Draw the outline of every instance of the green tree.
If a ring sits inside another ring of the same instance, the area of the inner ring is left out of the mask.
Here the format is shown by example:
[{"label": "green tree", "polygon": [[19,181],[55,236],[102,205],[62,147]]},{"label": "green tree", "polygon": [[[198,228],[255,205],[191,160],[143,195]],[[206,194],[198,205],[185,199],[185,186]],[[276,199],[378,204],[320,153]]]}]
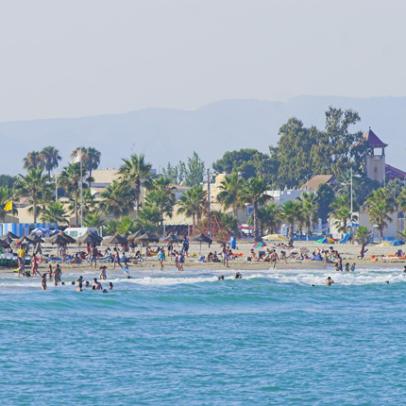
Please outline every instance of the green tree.
[{"label": "green tree", "polygon": [[41,220],[46,223],[51,223],[61,225],[65,225],[69,223],[64,205],[61,202],[57,201],[55,202],[51,202],[45,205],[41,212]]},{"label": "green tree", "polygon": [[[71,203],[70,208],[75,216],[75,224],[78,225],[79,223],[80,195],[80,191],[81,189],[80,184],[81,180],[80,171],[80,163],[73,163],[65,167],[59,177],[58,181],[59,185],[63,188],[64,192],[69,198]],[[86,188],[86,185],[83,181],[82,188]]]},{"label": "green tree", "polygon": [[187,216],[192,218],[192,221],[194,228],[199,221],[200,221],[205,210],[207,205],[207,193],[203,189],[201,185],[198,185],[191,188],[184,193],[181,197],[178,203],[178,214],[184,214]]},{"label": "green tree", "polygon": [[100,203],[100,207],[103,213],[110,216],[117,217],[123,216],[129,214],[133,208],[133,204],[134,198],[133,194],[132,189],[127,182],[120,181],[114,180],[111,184],[107,186],[105,190],[100,194],[101,199]]},{"label": "green tree", "polygon": [[338,195],[334,201],[331,206],[333,215],[335,219],[335,225],[338,231],[345,234],[348,230],[348,223],[352,221],[352,214],[350,208],[350,203],[347,195]]},{"label": "green tree", "polygon": [[259,176],[269,179],[269,183],[273,181],[277,171],[277,161],[266,154],[262,153],[255,149],[250,149],[241,149],[237,151],[229,151],[224,154],[222,158],[218,160],[213,164],[213,168],[218,172],[230,174],[234,171],[240,174],[241,178],[248,179],[252,177]]},{"label": "green tree", "polygon": [[301,208],[301,203],[297,200],[291,200],[284,203],[281,208],[281,217],[288,225],[288,231],[289,245],[293,247],[294,228],[296,223],[298,219]]},{"label": "green tree", "polygon": [[140,155],[134,154],[128,159],[123,159],[123,164],[118,172],[121,174],[123,180],[132,185],[135,202],[135,208],[137,215],[139,214],[141,194],[141,187],[148,185],[151,179],[152,174],[151,172],[152,168],[151,164],[145,162],[145,158],[142,154]]},{"label": "green tree", "polygon": [[331,206],[335,198],[335,193],[331,185],[326,184],[322,184],[319,188],[317,192],[317,207],[318,205],[317,217],[321,219],[323,223],[326,223],[331,210]]},{"label": "green tree", "polygon": [[274,157],[279,163],[277,184],[281,187],[295,188],[299,186],[309,179],[313,174],[312,149],[318,142],[318,137],[319,133],[315,127],[308,129],[304,127],[302,122],[295,118],[290,118],[287,123],[280,128],[279,135],[280,136],[277,149],[274,150]]},{"label": "green tree", "polygon": [[203,181],[204,176],[205,164],[204,163],[196,152],[193,152],[192,157],[188,158],[186,166],[185,175],[185,181],[186,185],[191,187],[193,186],[200,185]]},{"label": "green tree", "polygon": [[279,228],[281,224],[281,211],[280,207],[275,202],[271,201],[259,209],[258,213],[259,221],[261,225],[261,233],[263,234],[264,229],[266,229],[266,232],[271,234],[275,233]]},{"label": "green tree", "polygon": [[399,194],[399,195],[397,198],[397,204],[401,211],[406,214],[406,187],[404,186]]},{"label": "green tree", "polygon": [[233,214],[237,219],[238,209],[243,206],[243,191],[245,184],[244,179],[241,178],[237,171],[233,171],[230,175],[226,175],[224,179],[220,185],[220,191],[217,197],[217,199],[222,205],[226,210],[232,207]]},{"label": "green tree", "polygon": [[311,192],[304,192],[300,198],[298,199],[301,203],[301,211],[303,215],[304,223],[307,229],[307,234],[311,236],[313,224],[317,221],[318,203],[316,194]]},{"label": "green tree", "polygon": [[381,188],[374,191],[369,197],[366,201],[366,206],[368,210],[368,215],[372,223],[376,224],[380,234],[381,239],[385,238],[384,237],[384,229],[388,226],[388,222],[392,221],[390,215],[394,210],[396,208],[391,205],[390,196],[388,196],[386,188]]},{"label": "green tree", "polygon": [[37,169],[43,169],[44,167],[44,163],[43,158],[40,152],[37,151],[33,151],[28,153],[24,159],[23,158],[24,169],[28,170]]},{"label": "green tree", "polygon": [[98,228],[104,225],[104,219],[102,215],[99,211],[94,211],[92,212],[87,213],[84,219],[84,224],[87,228],[88,227]]},{"label": "green tree", "polygon": [[18,181],[18,188],[22,195],[29,197],[30,199],[31,208],[33,213],[33,222],[37,224],[37,219],[39,212],[39,204],[43,201],[47,199],[50,190],[50,186],[48,182],[48,177],[44,176],[42,168],[35,168],[28,170],[26,176],[20,175]]},{"label": "green tree", "polygon": [[254,235],[256,240],[259,240],[260,236],[259,235],[260,231],[259,224],[258,211],[260,207],[267,199],[265,195],[269,185],[263,177],[255,177],[247,180],[245,184],[244,188],[242,192],[242,198],[245,203],[252,205],[253,209],[252,215],[254,230]]},{"label": "green tree", "polygon": [[163,228],[163,222],[164,216],[172,217],[174,205],[175,205],[176,201],[174,190],[175,189],[171,184],[169,179],[162,177],[158,177],[152,181],[151,187],[147,194],[145,201],[145,207],[155,207],[158,211],[160,215],[160,223]]},{"label": "green tree", "polygon": [[59,163],[62,158],[59,154],[59,152],[55,147],[51,146],[46,146],[48,147],[43,148],[40,154],[41,162],[42,160],[44,168],[48,173],[48,178],[51,179],[51,171],[55,169],[59,166]]},{"label": "green tree", "polygon": [[360,258],[363,259],[365,255],[366,251],[366,247],[370,241],[371,237],[371,233],[369,232],[368,228],[364,226],[360,226],[357,230],[354,237],[357,242],[361,245],[360,254]]}]

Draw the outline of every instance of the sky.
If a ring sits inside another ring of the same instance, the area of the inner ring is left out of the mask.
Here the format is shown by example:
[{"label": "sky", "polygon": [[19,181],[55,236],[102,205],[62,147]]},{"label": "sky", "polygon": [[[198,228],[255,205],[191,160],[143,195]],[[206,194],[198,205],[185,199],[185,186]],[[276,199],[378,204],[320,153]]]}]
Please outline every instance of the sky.
[{"label": "sky", "polygon": [[406,95],[406,23],[406,1],[401,0],[36,0],[0,0],[0,121],[57,117],[65,117],[124,112],[141,108],[156,107],[191,109],[222,99],[249,99],[282,100],[301,95],[329,95],[358,97]]}]

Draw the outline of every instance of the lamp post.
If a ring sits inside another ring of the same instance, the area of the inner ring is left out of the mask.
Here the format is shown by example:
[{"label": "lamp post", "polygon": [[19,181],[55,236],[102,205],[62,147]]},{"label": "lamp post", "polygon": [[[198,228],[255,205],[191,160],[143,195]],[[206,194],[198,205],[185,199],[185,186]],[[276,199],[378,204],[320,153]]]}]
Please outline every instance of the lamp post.
[{"label": "lamp post", "polygon": [[75,163],[79,163],[80,169],[80,178],[79,182],[80,182],[79,186],[80,196],[80,227],[83,227],[83,152],[80,150],[78,150],[73,158],[72,162]]}]

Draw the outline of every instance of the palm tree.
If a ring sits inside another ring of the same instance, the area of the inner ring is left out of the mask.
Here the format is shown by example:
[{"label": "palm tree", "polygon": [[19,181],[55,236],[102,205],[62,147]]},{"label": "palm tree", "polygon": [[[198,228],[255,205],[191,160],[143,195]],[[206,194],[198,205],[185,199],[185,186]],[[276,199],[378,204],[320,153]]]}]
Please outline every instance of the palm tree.
[{"label": "palm tree", "polygon": [[59,154],[59,152],[55,147],[51,146],[46,146],[48,147],[43,148],[40,154],[42,162],[43,162],[44,168],[48,173],[48,177],[50,180],[51,176],[51,171],[55,169],[59,166],[59,162],[62,158]]},{"label": "palm tree", "polygon": [[33,152],[29,152],[23,160],[24,165],[24,169],[28,170],[35,169],[42,169],[44,168],[44,164],[43,157],[41,153],[37,151],[31,151]]},{"label": "palm tree", "polygon": [[288,226],[288,231],[289,245],[293,246],[294,226],[298,219],[301,208],[301,202],[297,200],[291,200],[284,203],[281,208],[281,217],[287,222]]},{"label": "palm tree", "polygon": [[385,238],[384,237],[384,230],[387,226],[392,220],[389,214],[394,211],[395,208],[392,206],[385,188],[381,188],[376,190],[370,195],[366,201],[366,206],[368,210],[368,215],[371,221],[376,224],[380,234],[381,239]]},{"label": "palm tree", "polygon": [[119,217],[127,214],[132,210],[134,197],[133,196],[132,190],[126,182],[114,180],[100,195],[101,199],[100,208],[104,214],[115,217]]},{"label": "palm tree", "polygon": [[151,178],[151,171],[152,167],[151,164],[145,162],[145,158],[143,154],[138,155],[134,154],[128,159],[123,159],[123,164],[118,172],[122,175],[122,179],[132,185],[133,185],[134,196],[135,202],[135,208],[137,215],[139,214],[141,194],[141,187],[148,185]]},{"label": "palm tree", "polygon": [[56,202],[52,202],[47,205],[43,209],[41,213],[41,220],[46,223],[51,223],[61,225],[65,225],[69,223],[64,205],[61,202],[57,201]]},{"label": "palm tree", "polygon": [[6,210],[6,205],[9,201],[13,202],[13,190],[10,188],[6,186],[1,186],[0,189],[0,221],[4,222],[5,218],[7,214],[11,214],[15,215],[19,213],[12,202],[11,208],[11,211]]},{"label": "palm tree", "polygon": [[239,173],[237,171],[233,171],[230,175],[225,176],[224,180],[220,183],[220,192],[217,197],[217,199],[223,206],[226,209],[232,208],[233,214],[237,218],[238,209],[243,206],[242,195],[242,191],[244,187],[244,179],[240,177]]},{"label": "palm tree", "polygon": [[173,208],[176,202],[176,199],[174,191],[175,188],[171,185],[170,180],[162,176],[157,178],[152,181],[151,189],[149,190],[145,200],[145,206],[155,206],[158,210],[160,214],[161,218],[161,226],[163,231],[163,220],[165,215],[172,217],[173,212]]},{"label": "palm tree", "polygon": [[86,227],[91,227],[98,228],[102,226],[103,226],[104,222],[103,218],[100,212],[96,211],[92,212],[87,213],[84,219],[84,223]]},{"label": "palm tree", "polygon": [[365,255],[366,251],[366,249],[365,249],[371,238],[371,234],[366,226],[359,226],[355,234],[355,239],[361,246],[360,254],[360,258],[363,259]]},{"label": "palm tree", "polygon": [[258,218],[258,212],[260,205],[264,203],[266,199],[265,193],[268,187],[268,183],[266,181],[263,177],[254,177],[246,181],[245,185],[242,191],[242,198],[244,202],[252,205],[253,209],[253,215],[254,235],[256,240],[259,240],[259,231],[260,233]]},{"label": "palm tree", "polygon": [[178,203],[179,206],[178,211],[179,214],[184,214],[187,216],[192,218],[193,227],[195,227],[197,222],[200,221],[201,217],[205,210],[207,205],[207,193],[203,189],[201,185],[196,185],[185,192],[181,197]]},{"label": "palm tree", "polygon": [[43,174],[43,170],[40,168],[36,168],[34,169],[30,169],[25,176],[20,175],[18,182],[18,187],[23,195],[30,197],[31,201],[32,208],[33,214],[33,220],[36,224],[39,211],[39,206],[38,206],[42,199],[44,199],[49,191],[48,177]]},{"label": "palm tree", "polygon": [[72,210],[75,216],[75,224],[78,225],[79,223],[79,213],[80,191],[80,183],[81,179],[80,172],[80,165],[77,163],[73,163],[64,168],[59,178],[59,183],[71,201],[70,209]]},{"label": "palm tree", "polygon": [[335,225],[338,231],[345,234],[348,230],[348,222],[352,220],[352,214],[350,208],[349,198],[345,195],[338,195],[331,205],[333,215],[335,219]]},{"label": "palm tree", "polygon": [[312,230],[312,226],[317,220],[317,210],[318,212],[317,196],[315,193],[309,192],[304,192],[300,198],[298,199],[301,203],[302,207],[302,212],[304,220],[304,223],[307,229],[307,234],[311,236]]},{"label": "palm tree", "polygon": [[397,202],[398,205],[400,210],[404,212],[406,215],[406,187],[403,187],[398,197]]},{"label": "palm tree", "polygon": [[280,227],[281,221],[281,211],[280,207],[275,202],[271,201],[259,209],[258,214],[259,219],[261,226],[261,233],[263,228],[266,228],[267,232],[272,234],[276,232],[276,230]]}]

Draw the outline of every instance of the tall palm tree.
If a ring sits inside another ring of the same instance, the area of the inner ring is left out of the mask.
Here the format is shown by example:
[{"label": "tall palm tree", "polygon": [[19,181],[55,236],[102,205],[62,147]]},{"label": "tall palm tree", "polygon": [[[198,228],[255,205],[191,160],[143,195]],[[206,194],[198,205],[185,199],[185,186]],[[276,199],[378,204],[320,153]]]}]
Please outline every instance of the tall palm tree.
[{"label": "tall palm tree", "polygon": [[261,229],[266,228],[268,233],[275,233],[279,227],[281,223],[281,211],[280,207],[275,202],[271,201],[259,209],[258,214],[259,220],[261,225]]},{"label": "tall palm tree", "polygon": [[55,202],[51,202],[46,206],[43,209],[41,213],[41,220],[46,223],[52,223],[60,225],[65,225],[69,223],[64,205],[61,202],[57,201]]},{"label": "tall palm tree", "polygon": [[281,217],[287,222],[288,226],[288,231],[289,245],[293,245],[293,240],[295,223],[300,219],[301,202],[297,200],[291,200],[284,203],[281,208]]},{"label": "tall palm tree", "polygon": [[73,163],[64,168],[59,178],[59,184],[64,190],[67,195],[71,201],[70,209],[72,210],[75,216],[75,224],[78,225],[79,223],[79,218],[80,186],[81,177],[80,174],[80,167],[78,163]]},{"label": "tall palm tree", "polygon": [[123,164],[120,168],[119,172],[121,175],[123,180],[127,181],[133,187],[135,202],[135,209],[138,216],[140,207],[141,191],[141,186],[147,186],[151,178],[151,172],[152,168],[151,164],[145,162],[145,158],[143,154],[138,155],[134,154],[128,159],[123,159]]},{"label": "tall palm tree", "polygon": [[352,215],[350,208],[350,204],[348,196],[344,195],[338,195],[331,205],[333,215],[335,219],[335,225],[338,231],[345,234],[348,230],[348,222],[351,222],[353,220]]},{"label": "tall palm tree", "polygon": [[192,217],[192,222],[194,227],[196,226],[197,222],[199,222],[206,208],[207,204],[207,193],[203,189],[201,185],[196,185],[185,192],[181,197],[178,203],[178,214],[184,214],[189,217]]},{"label": "tall palm tree", "polygon": [[28,170],[35,169],[42,169],[44,168],[44,164],[43,157],[41,153],[42,152],[35,151],[31,151],[33,152],[29,152],[23,160],[23,163],[24,169]]},{"label": "tall palm tree", "polygon": [[307,229],[307,234],[311,236],[312,228],[313,224],[317,221],[317,210],[318,212],[317,196],[315,193],[309,192],[304,192],[300,198],[298,199],[301,203],[302,207],[302,212],[304,220],[305,225]]},{"label": "tall palm tree", "polygon": [[87,213],[84,219],[84,223],[86,227],[91,227],[98,228],[104,225],[104,220],[100,212],[96,211],[93,212],[91,212]]},{"label": "tall palm tree", "polygon": [[375,190],[368,198],[366,201],[366,206],[368,210],[368,215],[371,221],[376,224],[380,234],[381,239],[385,238],[384,237],[384,230],[392,220],[389,214],[394,211],[395,207],[392,206],[389,198],[385,188],[381,188]]},{"label": "tall palm tree", "polygon": [[59,152],[55,147],[51,146],[46,146],[48,147],[43,148],[40,154],[42,162],[43,162],[44,168],[48,173],[48,177],[50,180],[51,176],[51,171],[55,169],[59,166],[59,162],[62,158],[59,154]]},{"label": "tall palm tree", "polygon": [[118,217],[129,214],[128,213],[132,210],[134,197],[133,196],[132,190],[126,182],[114,180],[100,195],[101,198],[100,207],[103,213],[109,216]]},{"label": "tall palm tree", "polygon": [[34,169],[30,169],[25,176],[20,175],[18,182],[18,187],[23,195],[28,196],[31,200],[32,209],[33,213],[33,220],[36,224],[39,211],[39,203],[47,197],[50,190],[50,185],[48,182],[48,177],[42,173],[44,171],[40,168],[36,168]]},{"label": "tall palm tree", "polygon": [[360,254],[360,258],[363,259],[365,255],[366,249],[365,249],[371,238],[371,234],[366,226],[359,226],[355,234],[355,239],[361,246]]},{"label": "tall palm tree", "polygon": [[251,178],[246,182],[244,187],[242,191],[242,198],[244,202],[252,205],[253,209],[253,215],[254,235],[256,240],[259,240],[259,235],[260,231],[258,217],[258,212],[260,205],[264,203],[267,199],[265,193],[268,188],[268,183],[264,178],[259,176]]},{"label": "tall palm tree", "polygon": [[217,199],[223,206],[226,209],[232,208],[233,214],[237,219],[238,210],[243,204],[242,196],[245,183],[243,177],[242,179],[237,171],[233,171],[230,175],[225,176],[224,180],[220,183],[220,192],[217,197]]},{"label": "tall palm tree", "polygon": [[173,208],[176,202],[176,199],[174,191],[175,188],[172,186],[170,180],[162,176],[153,180],[150,188],[145,199],[145,206],[155,206],[158,210],[160,214],[161,218],[161,226],[163,231],[163,224],[164,216],[172,217],[173,212]]}]

